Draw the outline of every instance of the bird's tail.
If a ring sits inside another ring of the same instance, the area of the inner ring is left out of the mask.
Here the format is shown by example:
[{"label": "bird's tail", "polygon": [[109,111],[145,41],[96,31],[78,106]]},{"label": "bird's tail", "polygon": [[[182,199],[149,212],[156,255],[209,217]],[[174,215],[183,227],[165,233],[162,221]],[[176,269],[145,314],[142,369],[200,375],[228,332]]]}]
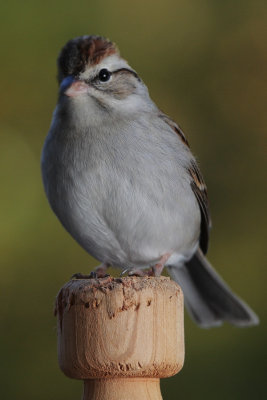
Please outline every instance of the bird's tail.
[{"label": "bird's tail", "polygon": [[171,276],[183,289],[186,307],[189,313],[195,322],[202,327],[206,328],[221,325],[223,321],[227,321],[232,324],[240,327],[254,325],[259,323],[258,317],[248,305],[235,295],[222,279],[215,271],[203,254],[200,249],[195,254],[192,259],[183,266],[177,267],[169,265],[168,269]]}]

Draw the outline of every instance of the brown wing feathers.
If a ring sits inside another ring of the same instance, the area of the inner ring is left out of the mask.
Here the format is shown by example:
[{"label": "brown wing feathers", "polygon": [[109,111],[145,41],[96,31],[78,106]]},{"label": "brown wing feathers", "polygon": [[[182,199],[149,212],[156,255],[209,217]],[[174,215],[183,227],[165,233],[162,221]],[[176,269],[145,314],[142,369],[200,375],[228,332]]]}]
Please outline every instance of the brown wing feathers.
[{"label": "brown wing feathers", "polygon": [[197,199],[200,208],[201,214],[201,224],[200,243],[200,247],[204,254],[206,254],[208,247],[209,231],[211,224],[208,201],[207,190],[205,183],[197,165],[196,162],[192,161],[188,171],[192,178],[191,187]]},{"label": "brown wing feathers", "polygon": [[[209,231],[211,224],[208,201],[207,190],[204,180],[201,174],[197,164],[195,161],[191,161],[190,168],[189,166],[188,171],[192,178],[191,187],[195,195],[199,205],[201,214],[201,229],[199,243],[200,247],[204,254],[206,254],[208,247]],[[180,128],[173,120],[163,113],[159,115],[176,133],[184,144],[189,147],[189,144],[184,134]]]},{"label": "brown wing feathers", "polygon": [[158,116],[161,118],[173,129],[180,138],[183,143],[187,146],[189,147],[189,144],[184,134],[178,125],[169,117],[163,113],[162,113]]}]

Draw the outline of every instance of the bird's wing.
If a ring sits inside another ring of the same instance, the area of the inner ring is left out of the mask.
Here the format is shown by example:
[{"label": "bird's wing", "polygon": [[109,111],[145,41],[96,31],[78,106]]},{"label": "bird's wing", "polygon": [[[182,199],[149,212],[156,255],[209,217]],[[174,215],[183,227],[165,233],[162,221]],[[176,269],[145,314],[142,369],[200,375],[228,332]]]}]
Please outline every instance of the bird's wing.
[{"label": "bird's wing", "polygon": [[181,129],[176,123],[176,122],[171,119],[170,117],[165,114],[161,112],[160,111],[159,117],[167,124],[171,127],[180,138],[183,143],[188,147],[189,147],[189,144],[186,138],[186,137]]},{"label": "bird's wing", "polygon": [[[211,225],[207,192],[207,188],[205,184],[204,180],[198,166],[194,158],[190,163],[188,170],[192,180],[191,185],[192,190],[195,195],[200,208],[201,216],[201,226],[199,242],[200,247],[203,253],[206,254],[208,247],[209,236],[209,232]],[[160,117],[173,129],[179,137],[182,142],[189,148],[189,144],[183,132],[179,126],[169,117],[163,113],[160,113]]]},{"label": "bird's wing", "polygon": [[209,232],[211,225],[207,192],[207,188],[204,181],[197,164],[195,161],[191,161],[190,166],[188,169],[189,174],[190,174],[192,179],[191,183],[191,187],[195,195],[199,205],[201,214],[201,226],[199,244],[201,249],[204,254],[206,254],[208,249]]}]

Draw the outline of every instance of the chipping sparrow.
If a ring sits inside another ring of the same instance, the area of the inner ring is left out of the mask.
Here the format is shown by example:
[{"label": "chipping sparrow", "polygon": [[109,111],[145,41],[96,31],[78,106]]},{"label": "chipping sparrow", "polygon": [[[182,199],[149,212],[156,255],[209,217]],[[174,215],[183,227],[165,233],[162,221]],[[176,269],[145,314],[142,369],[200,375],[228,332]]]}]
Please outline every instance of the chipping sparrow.
[{"label": "chipping sparrow", "polygon": [[256,324],[258,319],[254,312],[230,290],[210,265],[204,255],[207,251],[210,222],[206,187],[196,162],[183,133],[176,123],[160,111],[150,98],[146,87],[138,75],[119,54],[118,50],[113,43],[104,38],[96,36],[83,36],[69,41],[61,51],[58,60],[59,100],[53,116],[52,124],[44,145],[42,156],[42,171],[45,190],[52,209],[66,229],[87,252],[103,263],[97,271],[98,275],[103,274],[109,265],[137,272],[151,266],[155,275],[160,275],[163,267],[167,266],[171,276],[180,284],[184,292],[186,306],[193,319],[203,327],[219,325],[225,320],[235,325],[242,326]]}]

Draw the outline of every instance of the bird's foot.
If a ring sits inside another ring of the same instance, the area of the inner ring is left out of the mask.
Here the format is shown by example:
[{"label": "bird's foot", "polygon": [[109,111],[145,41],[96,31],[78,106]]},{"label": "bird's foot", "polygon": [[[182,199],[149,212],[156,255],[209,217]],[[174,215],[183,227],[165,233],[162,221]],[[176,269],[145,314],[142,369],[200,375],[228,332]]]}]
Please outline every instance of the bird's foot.
[{"label": "bird's foot", "polygon": [[160,258],[159,262],[147,270],[139,269],[135,269],[131,270],[127,269],[122,272],[121,275],[122,276],[127,273],[128,273],[129,276],[134,276],[141,277],[150,276],[157,277],[161,276],[161,274],[164,268],[166,262],[169,258],[171,254],[170,253],[166,253]]},{"label": "bird's foot", "polygon": [[135,269],[128,271],[130,272],[126,271],[128,272],[128,276],[144,277],[147,276],[153,276],[153,270],[151,267],[149,270]]},{"label": "bird's foot", "polygon": [[104,263],[99,266],[93,271],[89,274],[75,273],[77,274],[72,275],[71,279],[93,279],[104,278],[109,276],[106,272],[109,265],[105,263]]}]

